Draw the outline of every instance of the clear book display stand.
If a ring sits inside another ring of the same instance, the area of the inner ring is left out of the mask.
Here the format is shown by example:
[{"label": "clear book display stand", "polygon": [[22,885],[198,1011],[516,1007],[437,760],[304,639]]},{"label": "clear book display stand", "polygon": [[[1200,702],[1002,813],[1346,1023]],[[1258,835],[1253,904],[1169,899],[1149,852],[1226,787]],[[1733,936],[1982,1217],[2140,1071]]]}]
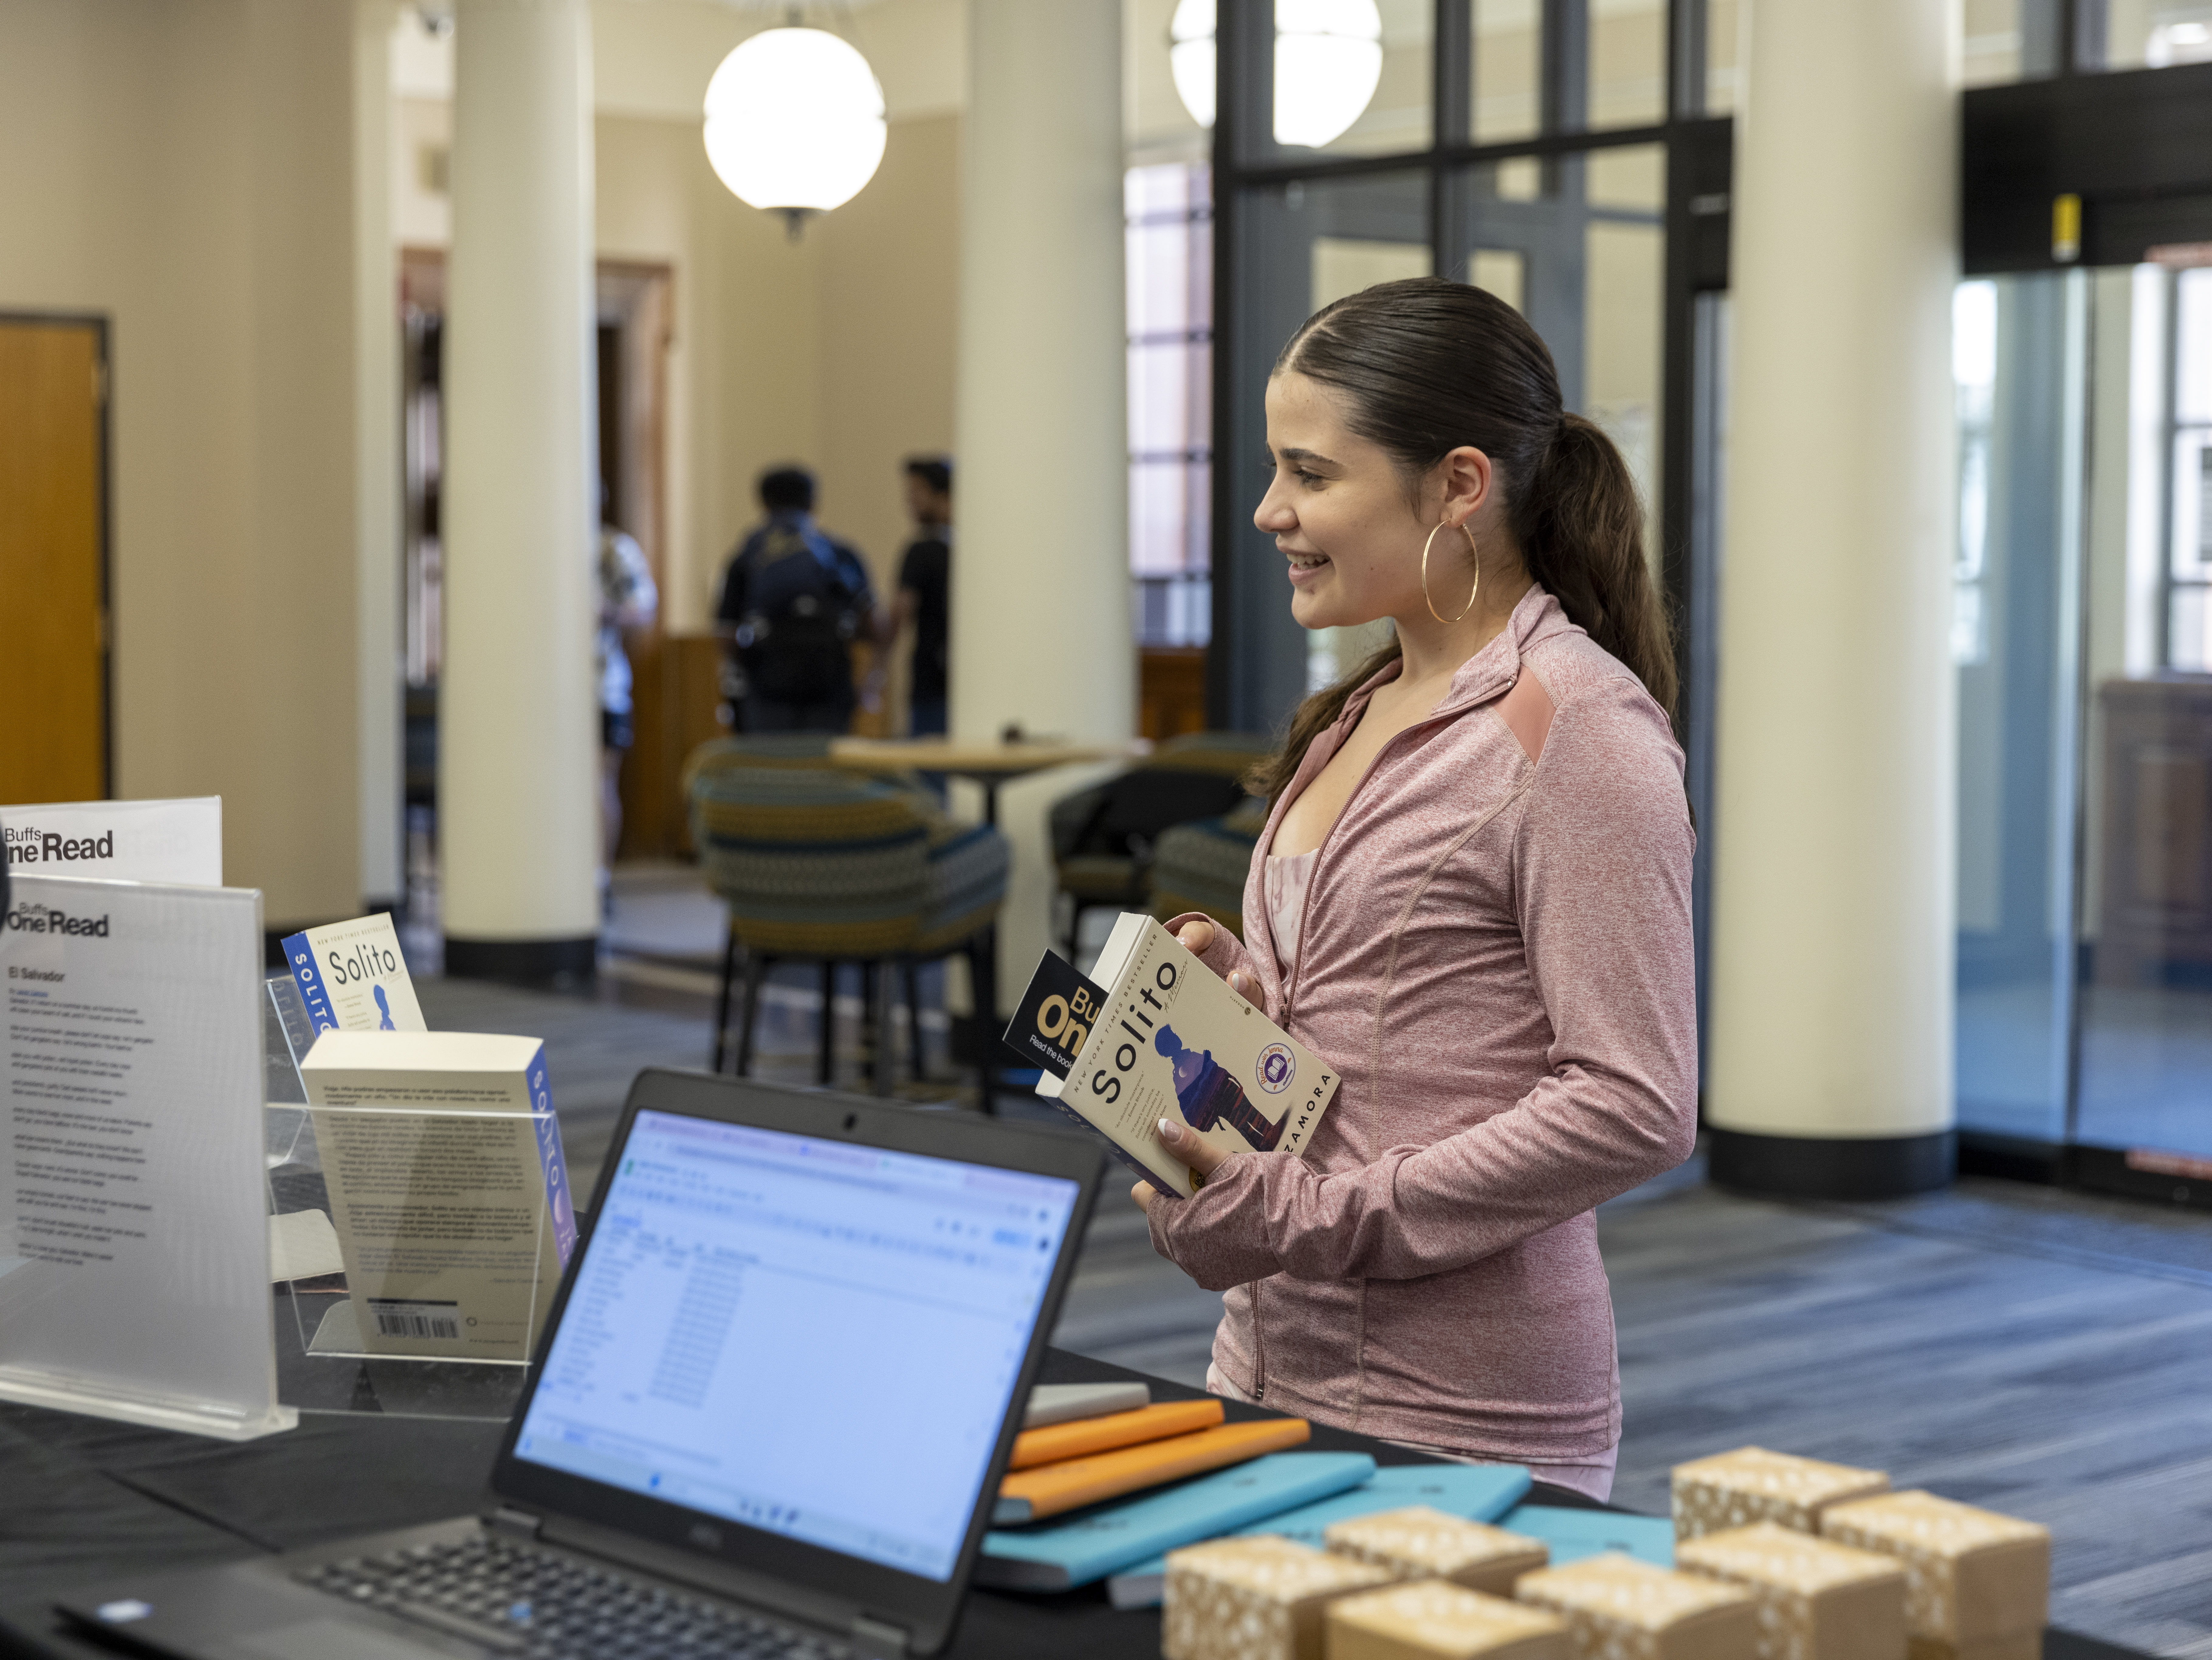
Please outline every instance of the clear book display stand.
[{"label": "clear book display stand", "polygon": [[299,1068],[316,1036],[295,984],[288,975],[267,981],[265,1152],[270,1259],[280,1391],[295,1407],[437,1416],[504,1418],[514,1403],[559,1278],[561,1262],[538,1149],[541,1134],[553,1134],[550,1112],[463,1109],[444,1104],[312,1105]]}]

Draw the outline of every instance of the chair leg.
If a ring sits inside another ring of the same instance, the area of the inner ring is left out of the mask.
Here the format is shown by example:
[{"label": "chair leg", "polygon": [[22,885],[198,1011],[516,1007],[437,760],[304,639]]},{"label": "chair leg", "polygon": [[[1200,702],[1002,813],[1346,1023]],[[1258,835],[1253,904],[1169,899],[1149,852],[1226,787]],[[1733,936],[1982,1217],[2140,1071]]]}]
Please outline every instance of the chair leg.
[{"label": "chair leg", "polygon": [[742,1010],[742,1025],[738,1037],[736,1073],[738,1077],[749,1076],[753,1054],[756,1025],[761,983],[773,964],[773,959],[748,952],[745,963]]},{"label": "chair leg", "polygon": [[970,979],[978,1061],[980,1103],[984,1116],[995,1116],[1000,1032],[996,1022],[996,933],[994,925],[983,927],[969,942]]},{"label": "chair leg", "polygon": [[721,1073],[726,1048],[732,983],[739,941],[733,927],[727,929],[720,972],[712,1067],[712,1071],[718,1075]]},{"label": "chair leg", "polygon": [[817,1072],[817,1083],[825,1087],[834,1081],[836,962],[825,958],[820,965],[821,1012]]},{"label": "chair leg", "polygon": [[923,1081],[927,1076],[923,1034],[920,1017],[921,1007],[919,989],[918,964],[910,958],[903,964],[904,991],[908,1016],[912,1075],[916,1084]]},{"label": "chair leg", "polygon": [[872,966],[872,978],[875,982],[873,999],[874,1015],[873,1072],[874,1092],[878,1098],[890,1098],[893,1092],[895,1064],[894,1015],[896,1005],[894,992],[896,969],[894,963],[885,960]]},{"label": "chair leg", "polygon": [[878,964],[872,959],[862,959],[858,965],[860,988],[860,1016],[858,1046],[860,1050],[858,1076],[873,1085],[880,1070],[880,1055],[876,1047],[877,1019]]}]

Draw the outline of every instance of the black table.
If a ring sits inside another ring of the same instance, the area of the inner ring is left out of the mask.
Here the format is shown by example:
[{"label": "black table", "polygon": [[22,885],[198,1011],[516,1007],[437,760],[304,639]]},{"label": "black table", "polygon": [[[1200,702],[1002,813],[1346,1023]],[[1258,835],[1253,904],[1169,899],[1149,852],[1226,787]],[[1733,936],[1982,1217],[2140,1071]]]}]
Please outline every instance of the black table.
[{"label": "black table", "polygon": [[[492,1420],[404,1417],[363,1410],[305,1413],[298,1431],[240,1445],[0,1403],[0,1656],[91,1660],[116,1651],[59,1629],[49,1605],[65,1589],[155,1563],[170,1568],[305,1547],[351,1534],[428,1522],[476,1510],[503,1425]],[[1049,1655],[1055,1660],[1147,1660],[1160,1651],[1158,1610],[1113,1611],[1099,1585],[1056,1596],[975,1592],[948,1654],[967,1660]],[[1200,1392],[1057,1350],[1048,1352],[1042,1382],[1142,1379],[1158,1399],[1197,1398]],[[1364,1451],[1384,1465],[1424,1462],[1418,1456],[1369,1438],[1316,1426],[1311,1450]],[[2054,1631],[2045,1643],[2045,1660],[2146,1660],[2136,1651]],[[1590,1507],[1583,1496],[1539,1483],[1531,1499],[1551,1505]],[[1233,1402],[1225,1405],[1231,1420],[1273,1415]]]}]

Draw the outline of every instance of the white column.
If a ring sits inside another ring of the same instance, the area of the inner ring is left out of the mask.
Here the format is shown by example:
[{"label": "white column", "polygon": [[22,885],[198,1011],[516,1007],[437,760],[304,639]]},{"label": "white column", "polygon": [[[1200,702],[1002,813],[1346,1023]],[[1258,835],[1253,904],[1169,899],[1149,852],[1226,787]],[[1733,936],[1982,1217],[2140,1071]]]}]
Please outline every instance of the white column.
[{"label": "white column", "polygon": [[392,232],[390,163],[393,37],[400,10],[396,0],[356,0],[354,40],[355,497],[360,895],[369,904],[399,901],[405,892],[401,827],[404,766],[403,573],[399,435],[400,350],[395,246]]},{"label": "white column", "polygon": [[1948,1181],[1953,1115],[1954,696],[1948,648],[1955,491],[1948,319],[1956,271],[1955,9],[1915,0],[1759,0],[1735,152],[1729,477],[1720,631],[1711,1002],[1705,1101],[1716,1179],[1772,1191],[1876,1193],[1909,1190]]},{"label": "white column", "polygon": [[[957,409],[958,526],[952,583],[951,727],[960,739],[989,740],[1013,721],[1030,733],[1093,740],[1125,739],[1134,728],[1135,680],[1127,532],[1121,9],[1118,0],[969,0],[969,82],[963,129],[960,322]],[[1054,877],[1042,821],[1051,801],[1082,780],[1054,773],[1006,789],[1000,820],[1013,842],[1014,875],[1000,928],[1000,995],[1017,996],[1045,945]]]},{"label": "white column", "polygon": [[588,10],[583,0],[459,0],[451,173],[453,219],[443,364],[447,429],[443,501],[445,640],[440,714],[439,827],[448,971],[532,980],[589,971],[597,924],[597,709],[592,658],[595,597],[592,80]]}]

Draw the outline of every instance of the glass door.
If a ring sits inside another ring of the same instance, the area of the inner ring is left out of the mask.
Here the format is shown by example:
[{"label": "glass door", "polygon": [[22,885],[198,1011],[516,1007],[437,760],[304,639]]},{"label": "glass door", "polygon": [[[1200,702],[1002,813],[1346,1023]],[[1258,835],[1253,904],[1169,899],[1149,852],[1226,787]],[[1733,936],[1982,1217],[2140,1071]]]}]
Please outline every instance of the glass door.
[{"label": "glass door", "polygon": [[2091,534],[2080,1072],[2076,1137],[2084,1146],[2083,1174],[2155,1192],[2212,1183],[2212,270],[2143,267],[2095,274],[2098,356]]},{"label": "glass door", "polygon": [[1959,429],[1959,504],[1950,633],[1958,698],[1956,1094],[1961,1128],[2048,1145],[2064,1140],[2072,1067],[2080,610],[2086,278],[2079,272],[2014,276],[1962,283],[1954,298],[1954,368]]},{"label": "glass door", "polygon": [[1957,1080],[1960,1126],[1987,1146],[2039,1146],[2087,1183],[2181,1199],[2212,1198],[2212,271],[2142,266],[1979,278],[1960,285],[1954,308],[1960,483],[1951,637],[1958,675]]}]

